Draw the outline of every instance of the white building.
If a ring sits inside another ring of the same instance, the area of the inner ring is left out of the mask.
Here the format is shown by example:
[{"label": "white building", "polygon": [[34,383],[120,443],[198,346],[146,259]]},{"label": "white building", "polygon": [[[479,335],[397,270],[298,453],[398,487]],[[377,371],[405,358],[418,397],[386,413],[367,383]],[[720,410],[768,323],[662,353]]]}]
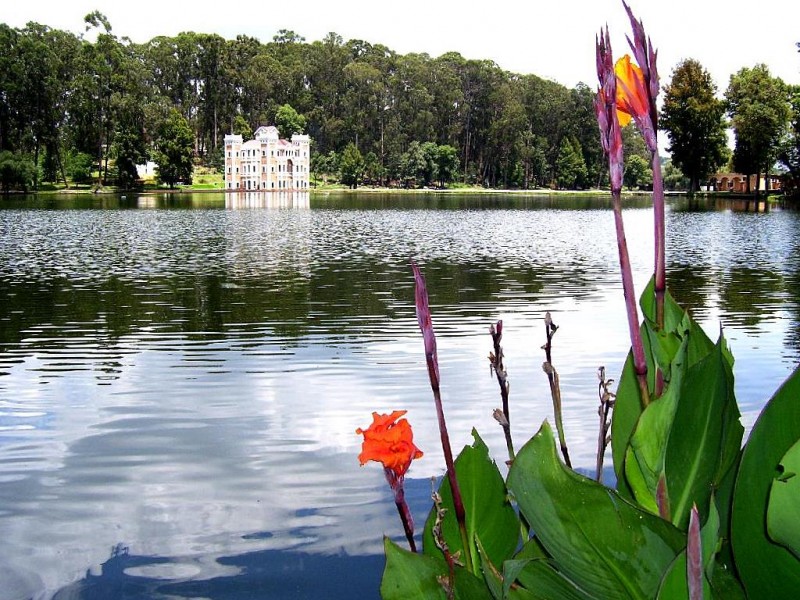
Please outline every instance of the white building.
[{"label": "white building", "polygon": [[308,135],[294,134],[290,140],[280,139],[277,128],[273,126],[257,128],[253,139],[243,143],[242,135],[225,135],[225,190],[262,191],[308,190],[310,175],[310,141]]}]

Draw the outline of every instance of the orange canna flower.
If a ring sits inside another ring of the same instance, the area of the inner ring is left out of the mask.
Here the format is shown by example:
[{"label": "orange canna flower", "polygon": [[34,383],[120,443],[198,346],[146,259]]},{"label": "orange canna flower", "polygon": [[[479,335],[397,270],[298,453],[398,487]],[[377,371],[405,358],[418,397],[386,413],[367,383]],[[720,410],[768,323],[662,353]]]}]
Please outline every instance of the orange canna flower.
[{"label": "orange canna flower", "polygon": [[362,465],[371,460],[382,463],[385,468],[393,471],[396,477],[400,478],[404,476],[413,460],[422,457],[423,453],[413,444],[413,434],[411,426],[406,419],[400,419],[407,411],[394,411],[389,415],[373,412],[373,423],[365,430],[357,429],[356,433],[364,436],[362,451],[359,455],[359,460]]},{"label": "orange canna flower", "polygon": [[648,118],[650,114],[650,107],[649,96],[642,71],[636,64],[631,62],[630,56],[626,54],[615,63],[615,72],[617,79],[617,86],[616,105],[619,122],[621,127],[627,126],[633,117]]}]

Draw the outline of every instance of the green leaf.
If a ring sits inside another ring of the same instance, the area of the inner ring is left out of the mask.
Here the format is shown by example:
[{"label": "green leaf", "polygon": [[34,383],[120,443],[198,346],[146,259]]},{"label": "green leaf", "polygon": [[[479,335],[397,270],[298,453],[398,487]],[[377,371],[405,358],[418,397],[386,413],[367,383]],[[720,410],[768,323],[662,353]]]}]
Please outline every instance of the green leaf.
[{"label": "green leaf", "polygon": [[[669,568],[662,581],[658,591],[657,600],[689,600],[689,591],[687,577],[687,561],[686,552],[682,551],[676,558]],[[707,578],[704,574],[703,579],[703,598],[709,600],[713,599],[712,588]]]},{"label": "green leaf", "polygon": [[[731,571],[735,571],[731,543],[731,517],[734,487],[742,454],[741,449],[736,457],[733,465],[714,493],[715,506],[718,512],[720,525],[719,530],[719,547],[715,562]],[[712,578],[712,587],[715,582]]]},{"label": "green leaf", "polygon": [[534,538],[526,543],[514,559],[509,560],[504,563],[504,586],[510,586],[515,581],[532,593],[534,598],[541,600],[593,600],[593,597],[578,588],[555,569],[550,558],[544,551],[538,539]]},{"label": "green leaf", "polygon": [[800,558],[800,441],[799,439],[781,459],[781,472],[773,481],[770,492],[767,513],[767,522],[769,537],[776,542],[784,546],[794,553],[795,557]]},{"label": "green leaf", "polygon": [[732,513],[731,538],[735,564],[749,598],[795,599],[800,588],[800,561],[786,548],[770,539],[767,534],[767,515],[768,495],[782,458],[800,437],[800,369],[797,369],[778,390],[762,411],[752,430],[743,452],[735,486]]},{"label": "green leaf", "polygon": [[617,488],[621,494],[630,499],[634,499],[634,491],[626,478],[625,467],[626,455],[631,437],[642,412],[641,399],[633,362],[632,354],[629,350],[617,387],[615,405],[612,414],[612,428],[611,447],[613,464],[617,481]]},{"label": "green leaf", "polygon": [[[506,581],[505,564],[504,565],[504,574],[500,573],[487,557],[483,547],[478,538],[477,543],[480,556],[482,569],[485,581],[487,586],[495,600],[538,600],[540,597],[519,586],[511,587],[514,580]],[[514,567],[509,570],[513,573],[517,569]]]},{"label": "green leaf", "polygon": [[682,339],[676,333],[663,330],[657,330],[655,324],[645,321],[642,325],[643,340],[646,350],[648,374],[648,389],[655,390],[655,384],[656,371],[660,369],[665,382],[669,382],[671,378],[671,371],[670,366],[682,343]]},{"label": "green leaf", "polygon": [[665,471],[670,502],[672,522],[683,530],[687,527],[692,503],[697,504],[701,515],[707,516],[711,494],[734,463],[741,444],[744,429],[740,422],[740,415],[733,391],[733,377],[731,365],[725,354],[725,341],[721,336],[714,351],[701,361],[690,367],[681,386],[671,432],[667,444],[665,454]]},{"label": "green leaf", "polygon": [[553,566],[578,588],[597,598],[651,598],[655,596],[663,574],[678,553],[685,545],[685,537],[669,523],[629,503],[614,491],[565,467],[559,460],[551,428],[546,421],[540,430],[519,452],[509,472],[508,483],[521,511],[551,557]]},{"label": "green leaf", "polygon": [[701,529],[701,540],[703,555],[703,560],[704,570],[707,577],[711,578],[713,574],[715,563],[714,557],[720,548],[720,523],[719,512],[717,509],[716,503],[712,501],[709,508],[709,514],[706,522]]},{"label": "green leaf", "polygon": [[[636,446],[650,445],[650,450],[645,449],[636,458],[638,464],[627,464],[631,441],[643,411],[639,388],[630,352],[619,380],[615,407],[612,416],[612,455],[619,491],[630,499],[634,498],[651,509],[655,506],[655,499],[648,500],[648,496],[656,497],[654,483],[658,481],[660,474],[656,468],[662,466],[664,446],[657,447],[649,442],[651,425],[645,425]],[[662,331],[657,330],[655,319],[656,303],[652,279],[639,300],[645,320],[640,328],[644,345],[648,368],[648,386],[653,393],[657,367],[661,370],[666,386],[662,399],[668,394],[671,387],[679,384],[680,371],[674,363],[679,357],[687,369],[707,356],[715,346],[702,329],[674,300],[669,293],[665,293],[665,325]],[[658,417],[650,415],[665,436],[671,423],[669,419],[664,418],[673,409],[662,406],[656,412],[663,411]]]},{"label": "green leaf", "polygon": [[651,402],[641,415],[629,443],[625,459],[625,473],[630,487],[638,504],[658,515],[656,498],[658,482],[664,471],[665,453],[686,368],[685,358],[687,342],[683,342],[671,361],[671,382],[661,397]]},{"label": "green leaf", "polygon": [[[685,312],[674,300],[666,290],[664,305],[664,330],[668,332],[674,332],[678,330],[684,318]],[[642,310],[644,318],[654,324],[656,323],[656,309],[655,286],[654,278],[651,278],[642,294],[640,298],[640,306]]]},{"label": "green leaf", "polygon": [[[471,554],[477,562],[477,549],[474,544],[476,535],[483,541],[487,556],[495,564],[501,564],[513,555],[519,543],[520,524],[516,513],[509,502],[505,484],[496,464],[490,458],[488,448],[474,429],[473,431],[474,442],[472,446],[465,446],[455,462],[455,468],[466,516],[467,535],[471,548]],[[444,477],[439,490],[443,506],[446,510],[442,524],[443,536],[452,554],[461,550],[464,557],[462,538],[455,514],[449,480]],[[432,530],[436,516],[434,507],[428,517],[423,534],[423,550],[426,555],[442,556],[435,543]]]},{"label": "green leaf", "polygon": [[719,564],[714,570],[711,582],[713,593],[713,597],[722,600],[746,600],[745,593],[738,579],[731,573],[729,569]]},{"label": "green leaf", "polygon": [[[440,580],[447,581],[448,575],[448,567],[444,559],[411,552],[399,547],[386,537],[384,543],[386,565],[383,575],[380,592],[383,600],[407,600],[412,598],[422,600],[447,600],[447,595]],[[458,566],[455,570],[455,598],[462,600],[493,600],[483,581]]]}]

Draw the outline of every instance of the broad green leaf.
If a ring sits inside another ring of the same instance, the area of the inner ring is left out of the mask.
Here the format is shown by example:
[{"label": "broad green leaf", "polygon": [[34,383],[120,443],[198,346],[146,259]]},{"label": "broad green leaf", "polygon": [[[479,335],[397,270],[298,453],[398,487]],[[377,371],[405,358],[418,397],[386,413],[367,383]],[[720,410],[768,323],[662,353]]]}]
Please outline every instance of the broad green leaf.
[{"label": "broad green leaf", "polygon": [[[505,483],[496,465],[489,455],[488,448],[475,430],[473,430],[474,444],[465,447],[455,461],[455,468],[466,516],[467,535],[471,546],[470,550],[474,561],[479,560],[474,542],[476,535],[483,541],[487,555],[493,564],[500,564],[512,556],[518,545],[520,528],[519,520],[508,499]],[[448,478],[444,476],[439,490],[443,506],[446,510],[442,524],[443,536],[452,554],[461,550],[464,557],[462,538],[453,507],[452,494]],[[432,530],[436,516],[434,507],[428,517],[423,534],[423,550],[426,555],[442,556],[435,543]]]},{"label": "broad green leaf", "polygon": [[[664,329],[669,332],[674,332],[678,330],[686,312],[676,303],[667,290],[665,294],[664,311]],[[654,278],[651,278],[640,297],[640,305],[644,318],[654,324],[656,323],[656,308],[655,287]]]},{"label": "broad green leaf", "polygon": [[656,491],[649,480],[645,475],[645,470],[638,461],[633,448],[629,446],[625,461],[625,475],[628,489],[633,493],[631,500],[635,501],[640,507],[654,514],[659,514],[658,504],[656,498]]},{"label": "broad green leaf", "polygon": [[[441,558],[414,553],[401,548],[386,537],[384,543],[386,565],[383,575],[380,592],[383,600],[407,600],[412,598],[416,600],[447,600],[447,594],[439,579],[447,580],[449,571],[446,562]],[[484,582],[462,568],[457,567],[455,571],[455,598],[462,600],[492,600],[492,596],[486,587]]]},{"label": "broad green leaf", "polygon": [[712,577],[715,564],[714,558],[720,547],[720,521],[716,503],[712,501],[709,508],[709,514],[706,522],[701,529],[701,538],[703,554],[703,562],[705,574],[708,578]]},{"label": "broad green leaf", "polygon": [[771,539],[792,551],[796,557],[800,558],[800,440],[799,439],[781,459],[781,472],[772,482],[767,513],[768,534]]},{"label": "broad green leaf", "polygon": [[646,350],[648,374],[648,386],[651,391],[655,389],[656,370],[660,370],[666,383],[670,383],[671,375],[670,365],[682,344],[682,340],[678,333],[664,330],[657,330],[656,325],[645,320],[642,325],[643,340]]},{"label": "broad green leaf", "polygon": [[[674,300],[669,293],[665,293],[665,325],[663,331],[658,331],[655,322],[656,305],[652,278],[639,301],[645,318],[641,330],[648,366],[648,386],[653,393],[657,366],[661,371],[666,385],[665,394],[677,383],[674,363],[681,347],[684,352],[683,360],[687,368],[703,359],[715,346],[702,329]],[[630,443],[643,409],[631,354],[629,353],[619,381],[615,407],[612,417],[612,454],[618,490],[630,499],[643,494],[640,488],[636,494],[632,488],[634,482],[628,480],[626,474],[628,467],[632,470],[630,475],[640,485],[642,481],[656,482],[659,478],[646,473],[654,464],[663,462],[663,446],[656,454],[662,458],[654,462],[652,454],[649,458],[638,456],[643,464],[627,466],[626,462]],[[641,500],[646,507],[656,503]]]},{"label": "broad green leaf", "polygon": [[[680,329],[688,339],[688,343],[686,353],[687,366],[690,367],[696,364],[702,360],[714,350],[715,344],[708,336],[705,332],[691,317],[688,313],[685,313],[684,319],[680,326]],[[725,346],[723,352],[732,368],[733,366],[733,357]]]},{"label": "broad green leaf", "polygon": [[630,440],[642,411],[641,398],[633,362],[632,354],[629,350],[617,387],[615,405],[612,414],[612,428],[611,447],[613,463],[619,492],[629,499],[634,499],[634,492],[625,475],[625,459]]},{"label": "broad green leaf", "polygon": [[664,457],[686,368],[685,355],[687,343],[683,342],[671,361],[671,382],[661,397],[651,402],[641,415],[629,443],[625,459],[625,472],[630,487],[638,504],[658,515],[656,496],[658,482],[664,471]]},{"label": "broad green leaf", "polygon": [[738,579],[733,575],[729,569],[720,564],[714,570],[711,584],[714,598],[721,600],[746,600],[745,593]]},{"label": "broad green leaf", "polygon": [[782,458],[800,437],[800,369],[797,369],[778,390],[762,411],[752,430],[742,455],[734,492],[731,530],[733,551],[736,568],[749,598],[795,599],[800,589],[800,561],[786,548],[770,539],[767,534],[767,516],[768,494]]},{"label": "broad green leaf", "polygon": [[[676,558],[669,568],[662,581],[658,591],[657,600],[689,600],[689,591],[687,577],[687,563],[686,552],[682,551]],[[711,600],[714,598],[711,586],[705,575],[703,577],[703,596],[704,600]]]},{"label": "broad green leaf", "polygon": [[519,452],[509,472],[508,483],[521,511],[551,557],[554,568],[581,590],[596,598],[654,598],[663,574],[685,544],[685,536],[667,522],[627,502],[616,492],[565,467],[559,460],[552,431],[546,421],[540,430]]},{"label": "broad green leaf", "polygon": [[[719,541],[720,545],[716,558],[717,563],[730,571],[734,571],[734,562],[731,545],[731,516],[734,486],[742,454],[741,449],[735,459],[734,464],[724,478],[714,493],[715,505],[719,515]],[[712,578],[712,587],[715,582]]]},{"label": "broad green leaf", "polygon": [[512,587],[513,579],[507,583],[504,578],[505,574],[501,574],[488,558],[481,544],[480,539],[476,541],[481,561],[481,566],[486,584],[492,595],[495,600],[538,600],[540,597],[533,594],[529,591],[518,586]]},{"label": "broad green leaf", "polygon": [[515,580],[526,589],[533,593],[535,598],[543,600],[593,600],[594,598],[578,588],[570,581],[556,571],[549,556],[545,553],[538,540],[534,538],[526,543],[515,558],[504,563],[504,571],[505,585],[511,585]]},{"label": "broad green leaf", "polygon": [[520,572],[517,578],[520,584],[538,600],[601,600],[580,590],[569,580],[555,570],[547,559],[530,559]]},{"label": "broad green leaf", "polygon": [[730,363],[724,352],[725,339],[721,337],[714,351],[704,359],[689,368],[681,386],[672,426],[665,453],[665,471],[670,502],[672,522],[683,530],[688,524],[690,510],[693,503],[697,505],[701,515],[707,516],[711,494],[734,463],[741,444],[743,431],[733,389],[733,376]]}]

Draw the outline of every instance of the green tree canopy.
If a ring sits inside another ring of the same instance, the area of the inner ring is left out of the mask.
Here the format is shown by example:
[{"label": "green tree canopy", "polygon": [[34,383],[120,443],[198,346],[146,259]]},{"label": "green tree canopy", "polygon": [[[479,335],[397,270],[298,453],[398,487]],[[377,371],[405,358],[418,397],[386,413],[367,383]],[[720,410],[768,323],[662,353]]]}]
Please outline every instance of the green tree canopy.
[{"label": "green tree canopy", "polygon": [[355,189],[360,182],[364,167],[364,160],[360,151],[353,143],[349,143],[344,149],[339,160],[339,167],[341,175],[341,182]]},{"label": "green tree canopy", "polygon": [[177,110],[173,109],[167,118],[159,127],[156,141],[155,160],[158,166],[158,179],[173,188],[178,181],[191,182],[193,167],[193,150],[194,136],[188,122]]},{"label": "green tree canopy", "polygon": [[726,124],[724,120],[725,103],[716,97],[717,88],[707,70],[696,60],[688,59],[683,61],[674,69],[670,83],[665,88],[664,101],[659,124],[667,132],[670,142],[669,151],[675,164],[689,179],[691,192],[699,190],[700,182],[706,179],[729,160],[727,144]]},{"label": "green tree canopy", "polygon": [[734,164],[747,175],[769,172],[776,158],[780,142],[785,132],[790,116],[790,110],[786,85],[780,78],[772,77],[767,66],[762,63],[752,68],[744,68],[731,76],[726,95],[727,108],[732,120],[736,141],[734,156]]},{"label": "green tree canopy", "polygon": [[644,187],[652,184],[652,170],[650,162],[638,155],[635,154],[626,158],[625,163],[623,179],[624,184],[630,189]]},{"label": "green tree canopy", "polygon": [[0,152],[0,185],[4,193],[8,193],[12,189],[18,189],[26,192],[34,182],[35,170],[33,162],[23,155],[5,150]]},{"label": "green tree canopy", "polygon": [[566,137],[562,141],[556,161],[557,182],[559,188],[566,189],[577,189],[584,186],[588,176],[587,169],[579,142],[577,140]]},{"label": "green tree canopy", "polygon": [[791,191],[796,193],[800,187],[800,86],[791,86],[790,91],[791,117],[791,125],[787,136],[782,146],[778,156],[780,163],[788,170],[787,188]]},{"label": "green tree canopy", "polygon": [[248,141],[253,139],[253,129],[247,121],[242,115],[236,115],[233,122],[232,131],[233,134],[242,136],[243,141]]},{"label": "green tree canopy", "polygon": [[457,174],[459,167],[459,161],[457,149],[449,145],[442,145],[437,147],[436,152],[436,171],[440,187],[444,187],[448,183],[454,180]]},{"label": "green tree canopy", "polygon": [[227,40],[216,34],[185,32],[172,36],[158,36],[139,45],[116,35],[105,15],[94,11],[84,19],[92,35],[80,36],[33,23],[18,29],[0,23],[0,148],[29,155],[46,180],[66,180],[67,155],[91,155],[99,178],[114,174],[123,185],[133,180],[135,164],[146,154],[155,157],[160,128],[174,108],[190,126],[195,156],[210,165],[219,161],[222,138],[233,130],[246,133],[234,123],[239,115],[251,128],[273,122],[286,138],[295,132],[307,132],[314,141],[314,155],[340,154],[352,142],[369,161],[369,177],[383,181],[402,182],[401,160],[413,141],[456,149],[444,161],[436,159],[423,170],[422,185],[455,179],[491,187],[532,187],[548,185],[557,177],[556,161],[565,137],[578,143],[587,172],[580,185],[595,184],[605,173],[592,105],[593,89],[580,83],[573,89],[540,77],[507,72],[490,60],[468,59],[453,51],[434,59],[423,53],[398,54],[384,45],[345,39],[333,32],[310,44],[292,30],[282,30],[272,39],[263,41],[242,34]]},{"label": "green tree canopy", "polygon": [[294,134],[301,134],[305,131],[306,123],[305,117],[297,112],[290,104],[284,104],[277,109],[275,117],[275,125],[279,130],[281,137],[288,139]]}]

